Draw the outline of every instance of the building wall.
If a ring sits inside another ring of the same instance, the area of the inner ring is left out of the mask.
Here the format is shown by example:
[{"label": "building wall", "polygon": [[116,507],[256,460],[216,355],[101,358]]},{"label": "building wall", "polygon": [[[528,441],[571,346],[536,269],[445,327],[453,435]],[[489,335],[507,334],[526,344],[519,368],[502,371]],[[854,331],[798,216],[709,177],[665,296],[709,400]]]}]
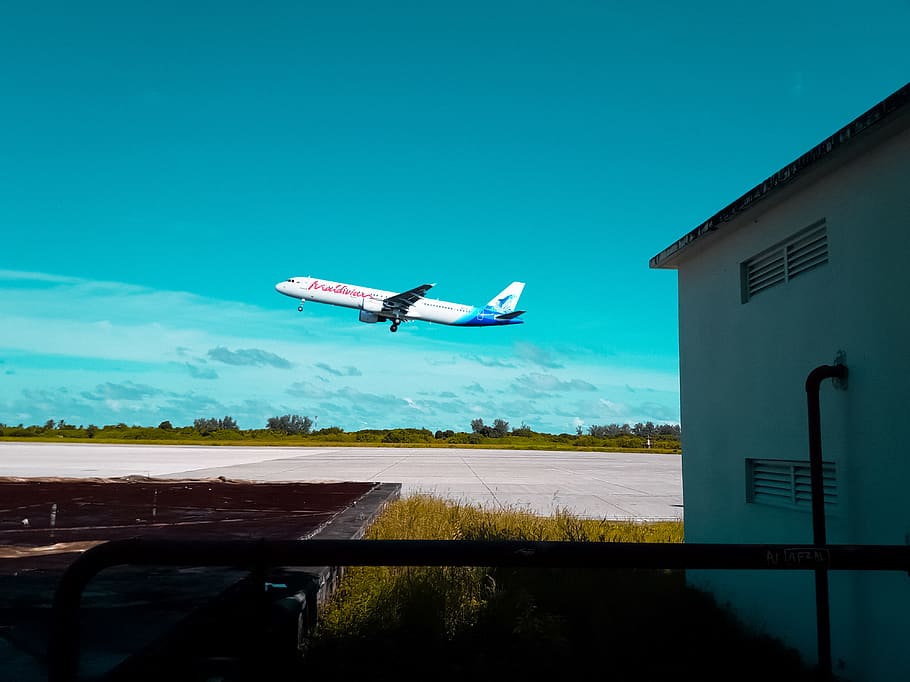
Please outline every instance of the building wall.
[{"label": "building wall", "polygon": [[[684,434],[683,472],[687,542],[811,543],[811,513],[746,502],[746,458],[808,460],[805,378],[815,366],[834,363],[836,352],[844,350],[850,374],[846,391],[825,380],[820,391],[823,459],[836,462],[839,503],[828,515],[829,543],[910,544],[910,439],[905,428],[910,387],[910,262],[910,129],[905,131],[870,149],[857,139],[852,158],[830,159],[777,200],[752,209],[680,258],[679,271],[681,409]],[[910,577],[902,573],[831,573],[832,647],[836,671],[854,680],[890,680],[910,677]],[[691,572],[691,582],[710,589],[748,621],[798,647],[809,661],[816,661],[814,582],[811,572]],[[786,283],[768,289],[742,304],[740,263],[823,218],[827,224],[829,262]]]}]

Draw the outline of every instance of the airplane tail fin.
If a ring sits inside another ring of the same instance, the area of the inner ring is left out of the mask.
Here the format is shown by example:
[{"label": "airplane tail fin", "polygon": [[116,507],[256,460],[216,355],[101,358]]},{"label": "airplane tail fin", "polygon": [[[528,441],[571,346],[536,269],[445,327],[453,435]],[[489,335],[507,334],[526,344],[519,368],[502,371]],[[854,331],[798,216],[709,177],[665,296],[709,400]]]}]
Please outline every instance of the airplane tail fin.
[{"label": "airplane tail fin", "polygon": [[505,314],[512,313],[517,307],[518,301],[525,286],[525,282],[513,282],[490,301],[486,307],[498,313]]}]

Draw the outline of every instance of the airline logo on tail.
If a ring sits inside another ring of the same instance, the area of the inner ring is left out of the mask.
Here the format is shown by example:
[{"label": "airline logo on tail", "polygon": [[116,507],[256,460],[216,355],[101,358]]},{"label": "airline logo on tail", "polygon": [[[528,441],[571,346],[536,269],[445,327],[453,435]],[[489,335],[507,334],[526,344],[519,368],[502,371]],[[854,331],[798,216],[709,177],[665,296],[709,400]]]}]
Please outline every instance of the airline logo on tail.
[{"label": "airline logo on tail", "polygon": [[311,301],[344,307],[358,309],[360,321],[365,323],[390,322],[390,331],[396,332],[400,323],[415,320],[458,326],[498,326],[523,323],[518,317],[526,311],[516,309],[526,283],[514,281],[485,305],[481,307],[427,298],[426,293],[435,284],[424,284],[403,292],[393,292],[309,277],[293,277],[275,285],[276,290],[282,294],[299,300],[298,311],[302,311],[305,302]]},{"label": "airline logo on tail", "polygon": [[521,282],[514,282],[490,301],[486,307],[494,311],[502,313],[512,313],[516,307],[520,296],[524,288],[525,284]]}]

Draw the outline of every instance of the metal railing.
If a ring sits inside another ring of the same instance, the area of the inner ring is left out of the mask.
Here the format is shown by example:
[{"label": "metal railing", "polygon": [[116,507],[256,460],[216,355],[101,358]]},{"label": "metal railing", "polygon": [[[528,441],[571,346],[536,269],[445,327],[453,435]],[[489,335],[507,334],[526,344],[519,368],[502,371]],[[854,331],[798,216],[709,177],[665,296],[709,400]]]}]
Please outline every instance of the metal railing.
[{"label": "metal railing", "polygon": [[104,569],[119,565],[232,567],[260,571],[283,566],[470,566],[673,569],[748,569],[829,571],[834,570],[861,570],[910,571],[910,546],[792,545],[548,542],[506,541],[344,540],[261,541],[173,541],[140,538],[107,542],[87,550],[64,572],[54,598],[49,656],[49,681],[66,682],[77,679],[80,647],[79,612],[82,593],[94,576]]}]

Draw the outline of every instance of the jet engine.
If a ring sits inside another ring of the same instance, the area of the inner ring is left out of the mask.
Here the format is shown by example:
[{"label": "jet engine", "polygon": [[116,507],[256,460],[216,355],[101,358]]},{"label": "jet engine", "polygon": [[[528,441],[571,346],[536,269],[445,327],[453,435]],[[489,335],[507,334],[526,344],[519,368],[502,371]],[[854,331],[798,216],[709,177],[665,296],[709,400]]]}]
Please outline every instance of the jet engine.
[{"label": "jet engine", "polygon": [[359,321],[366,323],[377,323],[379,320],[379,315],[374,312],[370,312],[366,310],[360,310],[359,315]]}]

